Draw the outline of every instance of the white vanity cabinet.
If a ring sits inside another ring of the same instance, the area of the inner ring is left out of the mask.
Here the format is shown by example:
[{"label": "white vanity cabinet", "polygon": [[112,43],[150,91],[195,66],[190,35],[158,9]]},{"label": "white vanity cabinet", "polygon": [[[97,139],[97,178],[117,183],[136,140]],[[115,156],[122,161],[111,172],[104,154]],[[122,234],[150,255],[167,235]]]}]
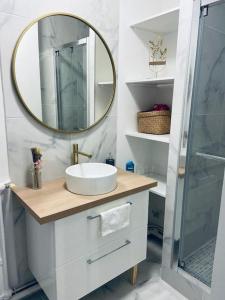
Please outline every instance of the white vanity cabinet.
[{"label": "white vanity cabinet", "polygon": [[[157,180],[118,169],[116,189],[106,194],[89,196],[74,194],[65,189],[65,178],[60,178],[44,183],[42,189],[36,190],[26,187],[16,187],[12,189],[27,211],[26,215],[27,223],[27,238],[28,260],[30,269],[49,299],[50,300],[77,300],[129,269],[133,267],[146,258],[147,240],[148,205],[148,190],[157,186]],[[131,206],[130,225],[102,238],[100,219],[99,214],[112,208],[120,206],[128,202]],[[133,268],[132,281],[135,281],[136,268]]]},{"label": "white vanity cabinet", "polygon": [[[73,300],[78,299],[89,293],[137,264],[146,258],[148,209],[148,190],[145,190],[83,211],[42,225],[39,224],[31,214],[27,210],[27,241],[29,266],[33,274],[46,294],[49,300]],[[105,237],[101,237],[99,213],[128,202],[131,204],[131,217],[129,226]]]}]

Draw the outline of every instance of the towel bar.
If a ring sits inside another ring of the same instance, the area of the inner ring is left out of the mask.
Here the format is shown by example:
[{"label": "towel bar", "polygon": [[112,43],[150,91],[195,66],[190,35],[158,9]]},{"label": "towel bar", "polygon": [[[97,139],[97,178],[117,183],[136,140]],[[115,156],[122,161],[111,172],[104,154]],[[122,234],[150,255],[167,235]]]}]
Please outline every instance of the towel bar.
[{"label": "towel bar", "polygon": [[[89,220],[92,220],[100,217],[100,213],[99,215],[93,216],[87,216],[88,221]],[[127,204],[133,205],[133,203],[131,202],[127,202]]]}]

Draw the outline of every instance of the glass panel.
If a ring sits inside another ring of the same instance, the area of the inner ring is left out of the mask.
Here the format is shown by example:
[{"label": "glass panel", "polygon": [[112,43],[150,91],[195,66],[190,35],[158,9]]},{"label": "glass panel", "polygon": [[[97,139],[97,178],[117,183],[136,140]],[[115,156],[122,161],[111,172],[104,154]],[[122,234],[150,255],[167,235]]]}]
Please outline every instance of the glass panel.
[{"label": "glass panel", "polygon": [[74,45],[66,46],[56,52],[56,67],[57,89],[58,118],[58,123],[59,129],[66,130],[78,130],[86,128],[88,126],[87,121],[87,76],[86,72],[87,68],[87,58],[86,43],[78,44],[72,44]]},{"label": "glass panel", "polygon": [[185,171],[183,201],[181,234],[179,254],[179,266],[193,276],[209,286],[211,286],[211,281],[217,231],[221,199],[225,162],[225,17],[225,3],[211,5],[208,9],[208,15],[201,17],[200,22],[199,37],[197,55],[197,60],[193,94],[189,129],[187,154]]}]

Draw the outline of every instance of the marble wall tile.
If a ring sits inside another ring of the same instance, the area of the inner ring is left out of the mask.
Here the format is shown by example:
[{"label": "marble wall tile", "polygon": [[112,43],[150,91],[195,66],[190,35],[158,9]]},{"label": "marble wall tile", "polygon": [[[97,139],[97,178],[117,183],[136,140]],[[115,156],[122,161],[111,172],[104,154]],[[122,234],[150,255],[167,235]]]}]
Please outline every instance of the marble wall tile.
[{"label": "marble wall tile", "polygon": [[65,44],[70,43],[72,39],[75,41],[88,36],[88,26],[80,21],[76,19],[72,19],[65,16],[59,16],[57,17],[54,16],[43,19],[38,22],[39,32],[39,37],[40,53],[53,48],[57,48]]},{"label": "marble wall tile", "polygon": [[[17,40],[21,32],[27,24],[28,20],[25,18],[11,15],[3,13],[0,13],[0,56],[2,77],[3,91],[5,106],[6,117],[24,117],[24,111],[21,104],[19,103],[18,98],[15,91],[13,83],[11,79],[11,63],[13,51]],[[10,27],[10,33],[8,32]]]},{"label": "marble wall tile", "polygon": [[42,170],[43,180],[49,180],[63,176],[65,168],[70,165],[70,136],[65,134],[65,136],[54,133],[50,135],[48,130],[43,130],[42,125],[35,124],[30,117],[28,119],[22,118],[7,118],[8,151],[9,159],[9,165],[11,180],[18,185],[25,186],[30,183],[30,172],[32,165],[32,160],[30,148],[36,146],[41,148],[43,152],[43,166]]},{"label": "marble wall tile", "polygon": [[[104,162],[110,152],[115,159],[116,153],[116,133],[115,131],[117,119],[116,116],[107,116],[105,120],[94,128],[87,132],[80,135],[74,136],[71,137],[71,150],[73,143],[78,143],[81,151],[86,152],[92,154],[92,157],[90,161],[95,161]],[[80,156],[80,161],[87,161],[87,158]]]},{"label": "marble wall tile", "polygon": [[[8,159],[7,150],[6,130],[5,129],[5,119],[4,102],[2,88],[1,72],[0,75],[0,129],[0,139],[1,143],[0,160],[1,169],[0,176],[0,181],[1,183],[9,181]],[[1,68],[1,61],[0,63],[0,70]]]},{"label": "marble wall tile", "polygon": [[27,259],[26,235],[25,210],[18,200],[15,195],[12,194],[11,198],[8,202],[4,201],[4,222],[6,226],[5,230],[6,234],[6,243],[7,255],[9,278],[9,283],[11,287],[18,288],[23,285],[33,280],[33,277],[29,269]]},{"label": "marble wall tile", "polygon": [[192,141],[192,149],[193,153],[198,152],[211,154],[221,156],[225,156],[225,151],[224,149],[225,143],[224,139],[225,135],[225,115],[221,114],[210,114],[205,115],[198,115],[194,116],[192,136],[193,140]]},{"label": "marble wall tile", "polygon": [[[19,0],[21,1],[13,0],[2,0],[0,6],[0,11],[8,13],[14,15],[25,16],[31,18],[38,14],[39,15],[44,14],[49,11],[55,11],[68,10],[72,13],[76,11],[90,16],[93,12],[99,12],[99,19],[104,16],[108,9],[110,7],[112,14],[117,14],[118,3],[115,3],[115,5],[111,6],[111,2],[107,0],[100,0],[96,2],[95,0],[85,0],[85,2],[81,0],[75,0],[77,1],[71,0],[60,1],[58,0],[54,1],[54,6],[52,5],[52,1],[38,0],[33,0],[32,2],[27,0]],[[105,23],[103,27],[107,26]],[[100,22],[97,19],[96,22]]]},{"label": "marble wall tile", "polygon": [[[59,0],[54,1],[48,0],[36,1],[20,0],[6,1],[2,0],[0,4],[0,57],[6,118],[9,163],[10,175],[12,181],[19,185],[25,185],[29,184],[30,180],[31,157],[30,148],[36,146],[42,148],[43,152],[43,180],[48,180],[63,176],[65,168],[71,164],[72,143],[78,143],[81,150],[92,153],[93,157],[91,161],[103,161],[110,151],[115,157],[116,147],[116,121],[117,111],[116,96],[114,103],[105,120],[101,121],[97,126],[88,131],[81,134],[65,135],[55,133],[43,127],[29,116],[19,101],[14,89],[11,78],[11,61],[13,50],[19,35],[26,26],[35,18],[48,12],[63,11],[77,15],[85,19],[94,26],[102,35],[106,41],[112,53],[116,65],[117,67],[119,4],[118,0],[112,2],[108,0],[67,0],[63,1]],[[6,233],[15,241],[16,253],[16,272],[17,276],[16,280],[11,281],[13,287],[17,287],[25,283],[31,279],[26,259],[26,241],[24,213],[22,207],[18,207],[18,203],[8,216],[9,220],[14,224],[14,229]],[[87,161],[86,158],[80,157],[80,161]],[[17,203],[17,199],[11,200]]]},{"label": "marble wall tile", "polygon": [[225,61],[225,43],[224,39],[225,33],[216,30],[208,25],[208,17],[204,25],[204,30],[202,34],[201,43],[201,57],[199,57],[199,61],[198,68],[200,73],[198,73],[199,80],[198,81],[198,87],[195,98],[197,103],[196,104],[196,113],[203,114],[223,114],[225,107],[224,101],[225,95],[225,89],[223,79],[225,75],[224,65]]}]

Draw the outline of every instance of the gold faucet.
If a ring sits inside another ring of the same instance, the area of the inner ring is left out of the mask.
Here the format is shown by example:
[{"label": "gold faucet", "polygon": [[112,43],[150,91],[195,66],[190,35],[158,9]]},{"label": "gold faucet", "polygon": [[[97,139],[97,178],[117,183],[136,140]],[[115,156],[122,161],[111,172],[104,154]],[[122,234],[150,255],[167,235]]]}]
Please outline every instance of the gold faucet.
[{"label": "gold faucet", "polygon": [[72,159],[72,164],[74,164],[74,165],[79,163],[79,154],[85,156],[89,158],[92,158],[92,154],[88,154],[83,152],[78,151],[78,144],[73,144],[73,148]]}]

